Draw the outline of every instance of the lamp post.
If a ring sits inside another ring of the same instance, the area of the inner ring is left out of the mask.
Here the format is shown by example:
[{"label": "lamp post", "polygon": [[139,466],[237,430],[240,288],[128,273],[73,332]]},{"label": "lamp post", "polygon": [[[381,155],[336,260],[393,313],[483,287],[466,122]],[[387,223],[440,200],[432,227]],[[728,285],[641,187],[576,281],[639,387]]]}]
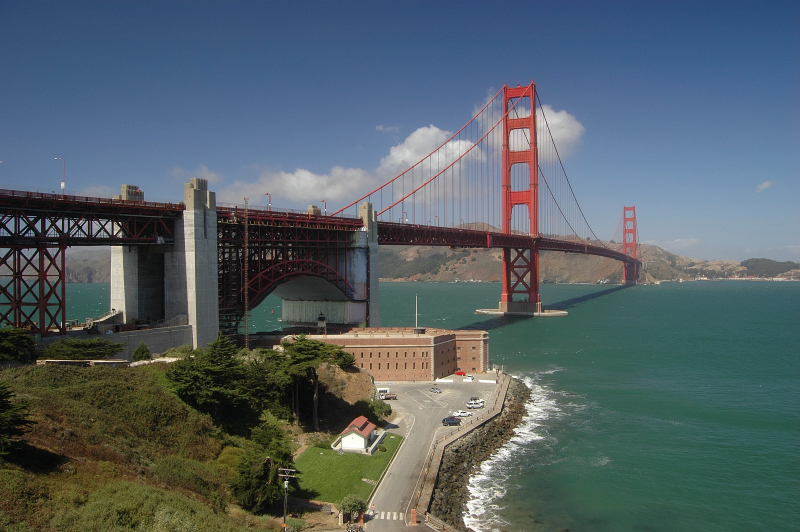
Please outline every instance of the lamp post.
[{"label": "lamp post", "polygon": [[288,507],[288,492],[289,478],[297,478],[293,475],[297,470],[286,468],[278,468],[278,474],[279,478],[284,478],[284,488],[285,492],[284,503],[283,530],[286,531],[287,505]]},{"label": "lamp post", "polygon": [[323,203],[324,207],[324,215],[327,216],[327,205],[326,200],[322,199],[324,200],[319,200]]},{"label": "lamp post", "polygon": [[288,503],[288,488],[289,482],[288,480],[284,480],[285,495],[284,500],[284,504],[283,527],[284,532],[286,529],[287,507]]},{"label": "lamp post", "polygon": [[405,219],[405,223],[408,223],[407,211],[403,211],[403,218]]},{"label": "lamp post", "polygon": [[271,194],[269,193],[265,193],[266,196],[268,196],[268,211],[271,211]]},{"label": "lamp post", "polygon": [[65,193],[65,159],[59,157],[55,157],[54,160],[62,160],[62,178],[61,187],[62,195],[66,194]]}]

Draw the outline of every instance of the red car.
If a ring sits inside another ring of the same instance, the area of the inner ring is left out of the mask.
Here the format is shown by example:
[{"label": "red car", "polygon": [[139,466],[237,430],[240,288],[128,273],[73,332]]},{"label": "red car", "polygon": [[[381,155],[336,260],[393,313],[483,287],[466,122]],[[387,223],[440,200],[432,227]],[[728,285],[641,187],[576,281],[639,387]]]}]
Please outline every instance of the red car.
[{"label": "red car", "polygon": [[467,374],[463,371],[456,371],[455,374],[457,376],[464,376]]}]

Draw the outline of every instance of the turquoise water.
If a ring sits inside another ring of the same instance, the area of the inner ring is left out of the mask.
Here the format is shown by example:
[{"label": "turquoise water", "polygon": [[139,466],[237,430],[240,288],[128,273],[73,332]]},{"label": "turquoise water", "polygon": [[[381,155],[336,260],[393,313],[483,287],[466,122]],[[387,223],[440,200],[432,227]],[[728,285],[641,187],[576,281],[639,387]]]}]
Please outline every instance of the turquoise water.
[{"label": "turquoise water", "polygon": [[[468,525],[478,531],[711,531],[798,530],[800,518],[800,283],[750,282],[698,282],[622,289],[585,285],[542,285],[543,302],[567,308],[569,317],[529,319],[493,318],[474,314],[474,309],[497,307],[500,284],[382,283],[380,302],[382,325],[414,326],[414,294],[419,296],[420,325],[452,328],[465,327],[484,328],[490,332],[490,362],[523,379],[534,392],[526,418],[513,440],[484,464],[471,480]],[[269,330],[280,327],[278,299],[269,298],[252,314],[252,330]],[[89,294],[73,299],[74,289],[95,290],[108,306],[108,285],[67,285],[70,306]],[[100,314],[104,308],[76,316],[68,309],[68,318]]]}]

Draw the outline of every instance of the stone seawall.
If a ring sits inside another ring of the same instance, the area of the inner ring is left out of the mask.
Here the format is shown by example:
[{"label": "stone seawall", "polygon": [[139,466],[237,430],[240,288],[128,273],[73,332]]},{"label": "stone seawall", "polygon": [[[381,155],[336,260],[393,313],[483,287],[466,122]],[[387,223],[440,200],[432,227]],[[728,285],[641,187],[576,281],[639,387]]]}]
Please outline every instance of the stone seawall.
[{"label": "stone seawall", "polygon": [[509,386],[502,414],[495,419],[476,429],[449,445],[444,452],[430,508],[430,513],[450,525],[462,531],[467,531],[462,517],[466,509],[466,502],[469,497],[467,486],[469,477],[480,463],[486,460],[512,437],[514,428],[518,426],[526,413],[525,404],[528,400],[531,392],[520,380],[513,379]]}]

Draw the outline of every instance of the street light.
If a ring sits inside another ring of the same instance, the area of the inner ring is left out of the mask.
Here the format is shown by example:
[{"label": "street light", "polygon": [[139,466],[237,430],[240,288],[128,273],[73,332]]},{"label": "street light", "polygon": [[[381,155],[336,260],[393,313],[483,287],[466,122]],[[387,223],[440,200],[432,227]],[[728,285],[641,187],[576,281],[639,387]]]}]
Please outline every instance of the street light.
[{"label": "street light", "polygon": [[323,203],[324,207],[324,215],[327,216],[327,205],[326,200],[322,199],[324,200],[319,200]]},{"label": "street light", "polygon": [[59,157],[55,157],[54,160],[62,160],[62,178],[61,187],[62,195],[66,194],[65,193],[65,159]]},{"label": "street light", "polygon": [[269,193],[265,193],[266,196],[268,196],[268,210],[271,211],[271,194]]},{"label": "street light", "polygon": [[284,480],[285,495],[284,502],[283,528],[284,532],[286,529],[287,506],[288,504],[288,488],[289,482],[288,480]]}]

